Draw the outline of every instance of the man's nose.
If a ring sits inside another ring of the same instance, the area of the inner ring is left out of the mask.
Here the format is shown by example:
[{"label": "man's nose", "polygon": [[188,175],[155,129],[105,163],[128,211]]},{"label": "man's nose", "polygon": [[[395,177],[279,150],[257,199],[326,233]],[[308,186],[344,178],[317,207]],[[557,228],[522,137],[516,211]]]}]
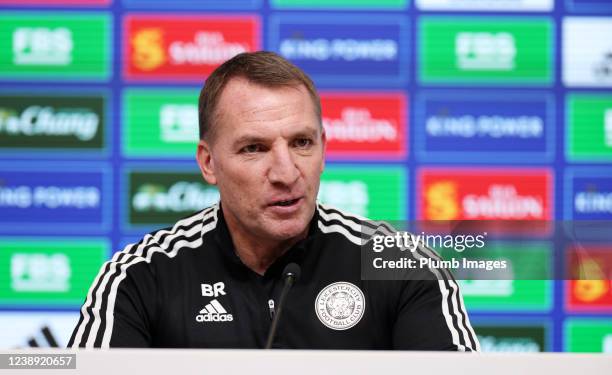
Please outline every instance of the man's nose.
[{"label": "man's nose", "polygon": [[271,154],[272,156],[271,163],[268,175],[269,181],[274,184],[281,184],[289,186],[296,182],[299,177],[299,170],[295,163],[294,156],[288,146],[284,145],[273,148]]}]

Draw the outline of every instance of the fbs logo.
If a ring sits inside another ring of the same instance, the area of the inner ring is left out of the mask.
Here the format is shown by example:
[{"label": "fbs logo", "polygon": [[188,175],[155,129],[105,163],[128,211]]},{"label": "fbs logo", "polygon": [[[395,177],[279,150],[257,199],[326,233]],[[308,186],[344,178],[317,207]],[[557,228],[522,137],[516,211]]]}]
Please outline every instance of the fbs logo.
[{"label": "fbs logo", "polygon": [[162,141],[168,143],[192,143],[198,139],[198,110],[196,105],[186,104],[163,104],[160,109],[160,136]]},{"label": "fbs logo", "polygon": [[368,187],[363,181],[356,180],[346,181],[331,180],[333,181],[321,181],[318,199],[340,209],[357,215],[364,216],[368,216],[368,206],[369,202]]},{"label": "fbs logo", "polygon": [[13,61],[14,65],[51,65],[64,66],[69,65],[72,61],[73,39],[71,31],[67,28],[63,27],[54,28],[38,27],[19,27],[14,30],[12,37]]},{"label": "fbs logo", "polygon": [[200,323],[207,322],[229,322],[233,321],[233,315],[227,312],[227,310],[221,305],[217,299],[213,299],[209,304],[205,305],[203,309],[199,313],[196,317],[196,321]]},{"label": "fbs logo", "polygon": [[462,294],[466,296],[493,297],[508,297],[513,295],[515,291],[514,284],[514,280],[457,280],[460,285]]},{"label": "fbs logo", "polygon": [[70,288],[71,269],[69,259],[65,254],[59,253],[46,254],[44,253],[16,253],[11,256],[11,287],[14,292],[67,292]]},{"label": "fbs logo", "polygon": [[455,51],[458,68],[462,70],[495,70],[502,71],[513,70],[515,66],[516,48],[515,38],[509,33],[505,32],[492,33],[490,32],[458,32],[455,38]]},{"label": "fbs logo", "polygon": [[145,71],[150,71],[159,67],[165,63],[167,58],[164,49],[164,40],[163,31],[158,28],[145,28],[136,32],[131,39],[131,42],[133,50],[133,57],[134,65],[139,69]]}]

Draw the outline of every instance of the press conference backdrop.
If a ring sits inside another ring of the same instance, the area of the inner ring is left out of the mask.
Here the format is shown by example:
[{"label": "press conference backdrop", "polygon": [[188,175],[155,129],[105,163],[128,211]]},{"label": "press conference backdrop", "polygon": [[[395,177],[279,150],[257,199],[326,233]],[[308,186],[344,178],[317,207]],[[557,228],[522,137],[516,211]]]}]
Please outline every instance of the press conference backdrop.
[{"label": "press conference backdrop", "polygon": [[[197,130],[197,96],[203,80],[219,64],[237,53],[262,49],[276,51],[297,64],[313,77],[321,93],[328,148],[328,165],[322,180],[319,199],[361,215],[384,220],[526,218],[532,220],[612,220],[612,1],[601,0],[153,0],[0,0],[0,333],[0,348],[65,345],[89,286],[102,262],[128,243],[218,199],[217,190],[201,181],[194,159]],[[484,351],[561,351],[612,352],[612,285],[610,281],[482,280],[461,283],[465,300]],[[550,239],[532,243],[543,262],[552,262],[551,251],[557,244]],[[589,241],[588,246],[612,253],[612,241]]]}]

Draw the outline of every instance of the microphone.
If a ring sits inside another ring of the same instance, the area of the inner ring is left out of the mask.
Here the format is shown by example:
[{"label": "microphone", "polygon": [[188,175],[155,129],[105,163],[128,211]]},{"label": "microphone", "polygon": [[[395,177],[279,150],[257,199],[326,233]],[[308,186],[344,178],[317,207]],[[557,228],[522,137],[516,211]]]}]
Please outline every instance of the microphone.
[{"label": "microphone", "polygon": [[289,291],[293,285],[299,278],[301,273],[301,269],[299,265],[295,263],[290,263],[285,266],[282,275],[284,281],[284,285],[279,298],[278,308],[273,318],[272,324],[269,331],[268,337],[266,342],[265,349],[271,349],[272,345],[276,332],[278,324],[282,311],[286,297]]}]

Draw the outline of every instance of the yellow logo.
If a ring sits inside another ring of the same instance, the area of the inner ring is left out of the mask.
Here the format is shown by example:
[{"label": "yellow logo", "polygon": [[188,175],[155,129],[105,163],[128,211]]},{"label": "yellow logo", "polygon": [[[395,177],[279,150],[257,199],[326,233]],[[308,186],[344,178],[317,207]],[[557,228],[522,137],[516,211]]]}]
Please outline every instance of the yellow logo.
[{"label": "yellow logo", "polygon": [[138,68],[145,71],[150,71],[155,69],[164,64],[166,60],[166,54],[164,50],[163,37],[162,30],[157,28],[147,28],[138,31],[132,38],[131,42],[133,49],[133,57],[134,65]]},{"label": "yellow logo", "polygon": [[576,280],[573,290],[575,297],[580,300],[586,302],[592,302],[602,297],[609,291],[608,280],[603,280],[604,276],[603,272],[598,262],[592,259],[587,259],[580,262],[579,276],[588,279]]},{"label": "yellow logo", "polygon": [[433,183],[427,188],[426,195],[426,219],[433,220],[451,220],[456,219],[459,215],[459,208],[457,196],[457,188],[455,183],[448,181]]}]

